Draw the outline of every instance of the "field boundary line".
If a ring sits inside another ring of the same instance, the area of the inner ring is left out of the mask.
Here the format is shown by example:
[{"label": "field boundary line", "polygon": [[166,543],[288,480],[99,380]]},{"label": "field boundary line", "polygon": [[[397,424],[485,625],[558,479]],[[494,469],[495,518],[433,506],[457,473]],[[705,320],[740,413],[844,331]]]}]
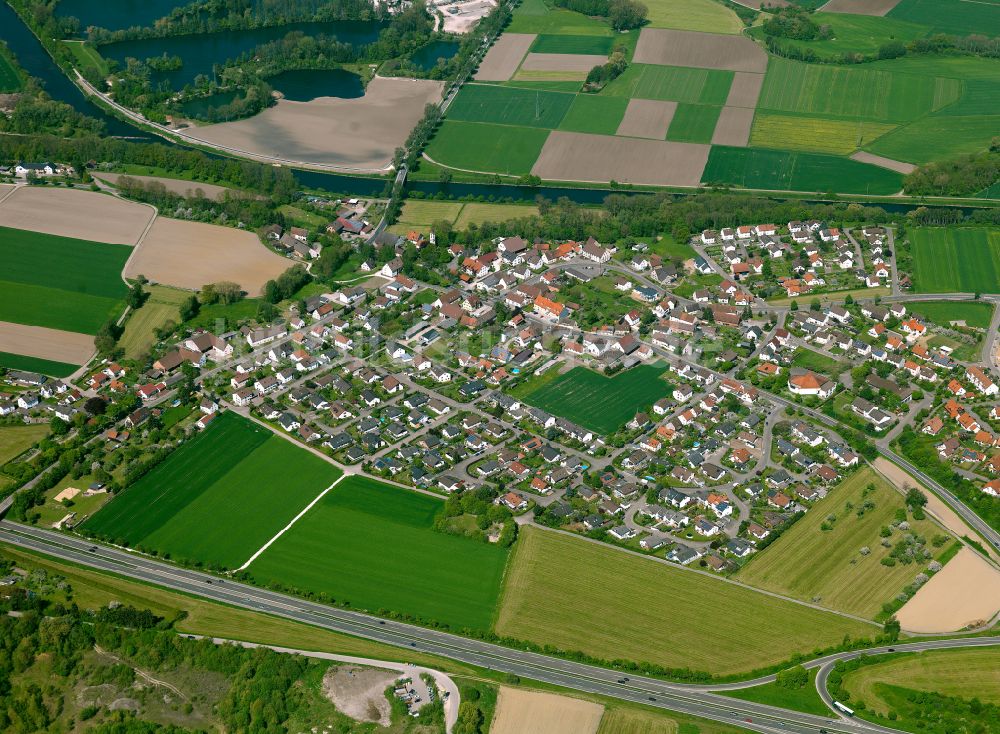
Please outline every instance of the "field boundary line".
[{"label": "field boundary line", "polygon": [[330,485],[322,491],[282,529],[269,540],[259,549],[242,565],[236,571],[243,571],[250,565],[265,551],[287,531],[327,494],[331,490],[344,479],[349,476],[355,476],[351,473],[345,472]]}]

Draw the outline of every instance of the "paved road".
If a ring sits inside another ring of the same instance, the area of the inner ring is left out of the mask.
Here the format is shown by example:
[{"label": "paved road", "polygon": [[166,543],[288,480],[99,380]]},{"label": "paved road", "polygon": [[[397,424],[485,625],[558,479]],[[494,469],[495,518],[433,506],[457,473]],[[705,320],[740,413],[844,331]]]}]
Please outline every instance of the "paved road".
[{"label": "paved road", "polygon": [[[207,599],[409,649],[419,651],[568,688],[735,724],[756,732],[816,733],[821,729],[842,734],[872,734],[894,731],[859,721],[841,723],[831,719],[723,697],[708,692],[705,686],[671,684],[639,676],[630,676],[627,682],[618,671],[504,647],[323,605],[182,568],[51,531],[4,521],[0,522],[0,541],[76,563]],[[927,649],[932,645],[955,646],[963,644],[1000,644],[1000,637],[899,645],[897,649]]]}]

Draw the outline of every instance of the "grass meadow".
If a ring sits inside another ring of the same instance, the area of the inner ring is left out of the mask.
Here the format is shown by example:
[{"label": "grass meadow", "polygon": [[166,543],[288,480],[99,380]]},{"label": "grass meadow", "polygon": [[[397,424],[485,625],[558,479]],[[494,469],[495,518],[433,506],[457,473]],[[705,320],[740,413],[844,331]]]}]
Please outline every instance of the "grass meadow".
[{"label": "grass meadow", "polygon": [[849,155],[873,142],[880,137],[896,129],[896,125],[862,120],[840,120],[785,114],[759,113],[755,116],[751,133],[750,144],[756,147],[811,151],[836,155]]},{"label": "grass meadow", "polygon": [[399,222],[391,229],[405,234],[411,230],[425,233],[429,231],[433,223],[440,220],[450,221],[456,230],[466,230],[471,224],[480,225],[486,221],[500,222],[539,214],[537,206],[526,204],[507,204],[409,199],[404,203]]},{"label": "grass meadow", "polygon": [[496,629],[499,634],[585,653],[599,658],[644,661],[672,667],[686,667],[719,675],[737,674],[779,663],[793,655],[840,643],[845,635],[869,637],[879,630],[875,627],[767,595],[714,578],[563,534],[530,527],[523,527],[506,578]]},{"label": "grass meadow", "polygon": [[808,670],[809,682],[801,688],[791,689],[780,686],[773,682],[742,689],[720,691],[721,695],[743,700],[802,712],[820,716],[833,717],[830,710],[818,695],[815,685],[817,669]]},{"label": "grass meadow", "polygon": [[969,2],[965,0],[902,0],[887,14],[890,19],[897,19],[926,25],[938,32],[960,35],[979,34],[992,37],[1000,35],[1000,14],[995,2],[988,0],[981,2]]},{"label": "grass meadow", "polygon": [[433,520],[442,507],[441,499],[384,484],[372,479],[354,476],[341,482],[248,568],[251,574],[261,582],[278,582],[287,587],[321,593],[355,608],[378,612],[394,612],[448,624],[451,628],[490,629],[509,551],[497,546],[433,530]]},{"label": "grass meadow", "polygon": [[506,32],[519,33],[609,36],[613,35],[610,27],[606,22],[564,9],[549,7],[544,0],[524,0],[513,12],[511,23],[505,28]]},{"label": "grass meadow", "polygon": [[909,234],[914,264],[913,283],[914,291],[920,293],[955,292],[973,292],[1000,293],[1000,228],[975,227],[971,228],[949,228],[923,227],[912,229]]},{"label": "grass meadow", "polygon": [[881,137],[867,146],[867,150],[889,158],[920,164],[976,153],[985,149],[1000,127],[1000,115],[957,116],[949,114],[939,114],[924,118],[903,126]]},{"label": "grass meadow", "polygon": [[[806,41],[783,38],[781,41],[783,46],[810,50],[822,59],[837,57],[845,53],[874,54],[889,38],[905,42],[925,37],[931,34],[931,29],[924,25],[891,18],[853,14],[816,12],[812,16],[813,22],[822,25],[828,25],[832,31],[832,37],[828,40],[816,41]],[[764,38],[763,26],[757,26],[750,31],[750,35],[759,40]]]},{"label": "grass meadow", "polygon": [[951,321],[965,321],[966,325],[984,329],[988,329],[993,313],[994,305],[987,302],[972,302],[915,301],[904,303],[909,312],[921,319],[943,326],[948,327]]},{"label": "grass meadow", "polygon": [[794,355],[792,365],[813,371],[830,377],[835,378],[852,366],[850,362],[843,362],[811,349],[799,348]]},{"label": "grass meadow", "polygon": [[677,107],[667,133],[667,139],[680,142],[705,143],[710,143],[722,108],[717,106],[697,105],[685,103],[680,103]]},{"label": "grass meadow", "polygon": [[0,367],[10,369],[37,372],[56,378],[66,378],[78,369],[79,365],[6,352],[0,352]]},{"label": "grass meadow", "polygon": [[230,411],[219,416],[205,431],[180,448],[141,479],[118,495],[83,526],[85,531],[175,558],[236,569],[341,474],[335,467],[256,424]]},{"label": "grass meadow", "polygon": [[9,51],[4,50],[0,50],[0,93],[5,93],[16,92],[21,88],[22,80],[13,60],[9,55]]},{"label": "grass meadow", "polygon": [[530,172],[550,132],[544,129],[445,120],[426,150],[428,156],[438,163],[455,168],[520,176]]},{"label": "grass meadow", "polygon": [[145,287],[150,295],[140,310],[132,312],[126,322],[124,331],[119,341],[119,346],[124,350],[126,359],[136,359],[147,353],[156,341],[155,330],[163,326],[170,321],[179,322],[179,306],[190,294],[183,290],[154,285]]},{"label": "grass meadow", "polygon": [[44,436],[48,434],[49,428],[47,424],[34,424],[19,426],[0,426],[0,467],[15,458]]},{"label": "grass meadow", "polygon": [[665,366],[641,365],[609,378],[585,367],[575,367],[560,375],[555,370],[517,386],[511,392],[520,399],[604,435],[612,434],[633,418],[637,411],[646,410],[659,399],[670,394],[671,385],[661,378],[666,370]]},{"label": "grass meadow", "polygon": [[[927,565],[921,563],[884,566],[881,562],[891,551],[880,545],[880,529],[892,522],[897,510],[904,507],[903,496],[869,468],[858,472],[831,490],[828,496],[816,502],[806,515],[763,551],[752,558],[736,575],[737,580],[760,588],[816,603],[828,608],[872,619],[880,612],[882,604],[892,600]],[[929,545],[932,537],[948,534],[930,520],[915,520],[910,517],[909,522],[913,531],[924,537]],[[867,499],[875,506],[859,517],[857,513]],[[931,548],[937,558],[949,549],[947,544],[938,549]],[[858,550],[866,545],[871,553],[864,557]],[[890,539],[894,543],[901,539],[898,529]],[[866,493],[868,485],[874,485],[874,491]],[[832,529],[822,529],[824,523],[832,525]],[[831,523],[828,519],[831,515],[837,518]]]},{"label": "grass meadow", "polygon": [[643,0],[648,10],[648,27],[696,31],[727,34],[740,34],[743,29],[743,23],[733,11],[712,0],[685,0],[681,3],[677,0]]}]

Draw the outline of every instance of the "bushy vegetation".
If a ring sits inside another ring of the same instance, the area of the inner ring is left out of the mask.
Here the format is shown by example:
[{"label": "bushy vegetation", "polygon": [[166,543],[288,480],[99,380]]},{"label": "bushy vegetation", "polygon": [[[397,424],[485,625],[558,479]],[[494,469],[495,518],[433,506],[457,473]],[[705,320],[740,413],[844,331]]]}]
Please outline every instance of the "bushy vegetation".
[{"label": "bushy vegetation", "polygon": [[912,195],[947,196],[959,196],[976,194],[989,188],[1000,181],[1000,137],[994,139],[988,151],[980,154],[970,155],[951,160],[932,163],[922,166],[907,176],[904,180],[905,191]]},{"label": "bushy vegetation", "polygon": [[614,30],[626,30],[640,27],[645,23],[648,13],[648,8],[643,4],[634,0],[555,0],[556,6],[575,11],[588,16],[606,17]]},{"label": "bushy vegetation", "polygon": [[814,21],[809,13],[794,4],[786,7],[775,8],[770,16],[763,24],[764,32],[769,35],[800,40],[824,40],[830,37],[832,33],[829,26],[821,26]]}]

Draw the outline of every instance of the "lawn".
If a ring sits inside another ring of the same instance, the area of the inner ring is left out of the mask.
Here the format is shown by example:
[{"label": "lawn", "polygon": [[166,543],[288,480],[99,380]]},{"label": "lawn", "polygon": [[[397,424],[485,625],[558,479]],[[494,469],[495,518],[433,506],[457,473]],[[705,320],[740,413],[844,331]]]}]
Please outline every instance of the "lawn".
[{"label": "lawn", "polygon": [[633,418],[637,411],[648,410],[653,403],[670,393],[671,385],[661,378],[667,370],[665,366],[641,365],[609,378],[585,367],[575,367],[562,374],[557,374],[555,367],[548,373],[519,385],[511,392],[520,399],[604,435],[612,434]]},{"label": "lawn", "polygon": [[83,529],[128,545],[155,550],[175,558],[237,568],[341,474],[335,467],[269,431],[230,411],[219,416],[210,427],[180,448],[82,525]]},{"label": "lawn", "polygon": [[896,172],[844,158],[816,153],[796,152],[720,146],[713,146],[702,178],[706,184],[728,184],[751,189],[782,190],[869,194],[892,194],[902,190],[902,176]]},{"label": "lawn", "polygon": [[724,581],[559,533],[527,526],[522,529],[507,577],[496,629],[499,634],[583,652],[599,658],[635,660],[726,675],[744,673],[781,662],[796,653],[808,653],[817,648],[839,644],[846,633],[854,637],[872,636],[877,628],[750,590]]},{"label": "lawn", "polygon": [[492,172],[519,176],[530,172],[550,132],[535,128],[506,126],[445,120],[426,150],[427,155],[436,162],[445,166],[482,172]]},{"label": "lawn", "polygon": [[608,36],[586,35],[543,34],[537,37],[530,48],[530,52],[535,53],[566,54],[605,55],[610,54],[615,40]]},{"label": "lawn", "polygon": [[624,73],[608,85],[600,94],[612,96],[684,102],[694,104],[723,105],[726,101],[733,78],[733,72],[707,69],[663,66],[644,64],[631,64]]},{"label": "lawn", "polygon": [[802,712],[820,716],[832,716],[830,709],[821,701],[815,686],[815,679],[818,671],[814,668],[808,671],[809,677],[808,683],[801,688],[795,689],[784,688],[773,682],[744,689],[717,691],[722,695],[738,699]]},{"label": "lawn", "polygon": [[127,293],[127,287],[119,276],[133,248],[126,246],[100,243],[8,228],[0,227],[0,257],[4,264],[0,282],[0,320],[91,334],[95,333],[104,322],[121,310],[121,303]]},{"label": "lawn", "polygon": [[80,366],[72,364],[23,355],[4,352],[0,352],[0,368],[38,372],[56,378],[63,378],[67,377],[77,370]]},{"label": "lawn", "polygon": [[145,287],[150,295],[142,308],[131,313],[125,325],[125,329],[119,341],[119,345],[124,351],[127,359],[136,359],[147,353],[150,348],[156,341],[155,330],[164,326],[168,321],[180,322],[179,306],[182,301],[189,297],[190,293],[176,289],[155,285]]},{"label": "lawn", "polygon": [[722,108],[717,106],[698,105],[682,103],[678,105],[667,132],[667,139],[681,142],[704,143],[710,143]]},{"label": "lawn", "polygon": [[[880,560],[889,556],[890,550],[881,545],[880,529],[893,521],[896,511],[904,507],[903,496],[870,469],[863,469],[832,490],[776,541],[752,559],[735,577],[741,582],[819,604],[825,607],[873,619],[880,611],[882,606],[913,581],[914,576],[925,569],[926,563],[882,565]],[[947,534],[930,520],[915,520],[910,517],[909,522],[913,531],[924,537],[935,556],[940,557],[950,544],[935,549],[930,546],[932,536]],[[858,517],[857,512],[867,499],[875,506]],[[821,528],[831,515],[836,517],[830,530]],[[889,540],[894,543],[899,541],[901,534],[897,529]],[[872,551],[866,557],[859,552],[865,545]],[[875,490],[865,495],[868,485],[874,485]]]},{"label": "lawn", "polygon": [[691,246],[686,242],[679,243],[669,234],[664,234],[661,239],[651,239],[648,243],[651,252],[665,258],[674,259],[682,261],[694,258],[696,254]]},{"label": "lawn", "polygon": [[448,110],[448,118],[453,121],[478,122],[505,125],[517,125],[550,129],[557,128],[576,97],[572,94],[540,90],[532,90],[495,85],[469,84],[463,87]]},{"label": "lawn", "polygon": [[885,662],[865,666],[844,675],[843,687],[851,694],[852,700],[860,698],[877,711],[886,712],[884,702],[880,706],[879,684],[887,684],[969,699],[976,696],[984,703],[1000,704],[1000,647],[956,650],[931,650],[920,653],[886,657]]},{"label": "lawn", "polygon": [[843,362],[811,349],[800,348],[795,351],[792,365],[800,368],[811,370],[835,379],[842,373],[853,366],[848,362]]},{"label": "lawn", "polygon": [[443,505],[440,499],[358,476],[345,479],[248,568],[258,581],[278,583],[290,588],[321,593],[355,608],[381,613],[392,612],[444,623],[455,629],[469,628],[484,631],[490,629],[509,552],[497,546],[433,530],[434,518]]},{"label": "lawn", "polygon": [[888,17],[926,25],[939,32],[961,35],[978,34],[994,37],[1000,34],[1000,4],[993,0],[980,0],[976,3],[965,0],[902,0],[888,13]]},{"label": "lawn", "polygon": [[643,4],[648,7],[648,27],[698,31],[712,33],[739,34],[743,28],[743,23],[733,11],[712,0],[644,0]]},{"label": "lawn", "polygon": [[1000,228],[948,228],[922,227],[912,229],[909,234],[912,250],[914,267],[913,282],[915,292],[927,293],[948,292],[980,292],[995,293],[1000,292]]},{"label": "lawn", "polygon": [[788,150],[806,150],[837,155],[849,155],[895,129],[895,125],[862,120],[838,120],[796,115],[759,113],[755,116],[749,144],[756,147],[777,148]]},{"label": "lawn", "polygon": [[994,306],[987,302],[952,302],[930,301],[915,301],[904,304],[911,313],[919,318],[945,327],[949,326],[951,321],[964,321],[967,326],[988,329],[992,317]]},{"label": "lawn", "polygon": [[621,97],[608,97],[600,95],[584,94],[578,94],[560,124],[559,129],[568,131],[599,134],[614,135],[624,116],[629,100]]},{"label": "lawn", "polygon": [[0,426],[0,467],[18,456],[40,439],[48,434],[49,428],[47,424],[34,424],[21,426]]}]

